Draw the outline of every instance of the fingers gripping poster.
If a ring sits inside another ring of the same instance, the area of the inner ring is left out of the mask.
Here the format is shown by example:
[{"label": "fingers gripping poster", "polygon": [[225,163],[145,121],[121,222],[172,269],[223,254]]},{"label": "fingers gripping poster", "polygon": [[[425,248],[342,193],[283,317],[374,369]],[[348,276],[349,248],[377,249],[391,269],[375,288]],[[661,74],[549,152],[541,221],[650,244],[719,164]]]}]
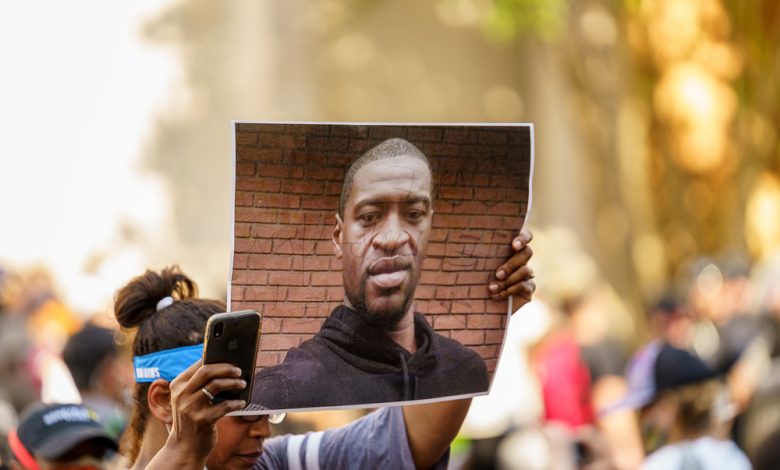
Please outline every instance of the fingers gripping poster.
[{"label": "fingers gripping poster", "polygon": [[232,311],[251,309],[261,313],[262,323],[252,398],[246,413],[373,406],[473,396],[488,393],[511,310],[510,300],[494,300],[489,285],[514,254],[511,243],[524,224],[530,206],[533,159],[533,125],[495,125],[451,124],[443,125],[378,124],[248,123],[234,123],[235,163],[233,242],[229,305]]}]

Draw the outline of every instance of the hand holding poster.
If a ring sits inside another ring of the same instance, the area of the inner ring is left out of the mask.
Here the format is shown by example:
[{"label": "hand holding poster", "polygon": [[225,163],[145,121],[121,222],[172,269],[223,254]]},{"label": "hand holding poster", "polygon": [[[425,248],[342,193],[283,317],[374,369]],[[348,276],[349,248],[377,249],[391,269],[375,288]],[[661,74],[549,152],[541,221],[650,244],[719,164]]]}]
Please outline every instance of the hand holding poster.
[{"label": "hand holding poster", "polygon": [[487,393],[511,308],[506,300],[494,300],[488,285],[498,280],[495,271],[514,254],[510,244],[524,223],[529,205],[532,164],[531,125],[391,125],[239,123],[235,127],[236,165],[234,244],[230,305],[232,310],[256,309],[264,316],[251,410],[284,410],[362,406],[423,400],[427,401]]}]

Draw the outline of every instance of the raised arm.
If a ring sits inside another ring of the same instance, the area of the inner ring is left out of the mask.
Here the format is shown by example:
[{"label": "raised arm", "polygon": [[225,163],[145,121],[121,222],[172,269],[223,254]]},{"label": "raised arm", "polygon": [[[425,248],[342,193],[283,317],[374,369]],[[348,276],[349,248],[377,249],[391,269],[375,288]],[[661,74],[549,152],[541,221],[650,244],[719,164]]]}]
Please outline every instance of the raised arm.
[{"label": "raised arm", "polygon": [[408,405],[403,407],[403,412],[410,449],[417,469],[429,469],[441,458],[458,432],[464,420],[472,399],[464,399],[452,401],[418,405]]},{"label": "raised arm", "polygon": [[[410,448],[417,469],[429,469],[442,457],[459,430],[468,411],[471,399],[419,405],[405,405],[403,411]],[[498,268],[488,287],[493,299],[504,299],[511,295],[515,296],[514,308],[520,308],[531,300],[536,287],[533,278],[533,271],[527,264],[532,255],[531,247],[527,246],[532,239],[532,233],[526,228],[511,242],[514,254]]]}]

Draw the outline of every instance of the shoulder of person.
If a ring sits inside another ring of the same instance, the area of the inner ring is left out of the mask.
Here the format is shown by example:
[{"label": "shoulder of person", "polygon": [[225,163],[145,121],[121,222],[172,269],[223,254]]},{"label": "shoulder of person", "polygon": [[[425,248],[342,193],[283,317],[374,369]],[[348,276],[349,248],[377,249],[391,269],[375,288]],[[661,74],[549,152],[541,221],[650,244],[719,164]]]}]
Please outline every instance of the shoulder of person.
[{"label": "shoulder of person", "polygon": [[752,467],[747,457],[734,442],[727,440],[720,440],[709,437],[704,437],[691,442],[682,442],[665,446],[649,455],[640,467],[640,470],[655,470],[681,468],[684,463],[694,461],[703,469],[750,470]]},{"label": "shoulder of person", "polygon": [[706,469],[720,465],[723,469],[736,470],[751,469],[752,467],[747,456],[732,440],[724,439],[717,439],[710,437],[703,437],[698,439],[691,444],[696,454],[704,463]]},{"label": "shoulder of person", "polygon": [[413,462],[409,448],[401,408],[395,407],[375,411],[343,427],[324,431],[306,433],[305,435],[287,435],[271,438],[266,443],[264,452],[255,468],[411,468]]},{"label": "shoulder of person", "polygon": [[680,444],[670,444],[672,445],[667,445],[655,451],[645,458],[638,470],[664,470],[677,468],[682,464],[683,458],[682,448]]}]

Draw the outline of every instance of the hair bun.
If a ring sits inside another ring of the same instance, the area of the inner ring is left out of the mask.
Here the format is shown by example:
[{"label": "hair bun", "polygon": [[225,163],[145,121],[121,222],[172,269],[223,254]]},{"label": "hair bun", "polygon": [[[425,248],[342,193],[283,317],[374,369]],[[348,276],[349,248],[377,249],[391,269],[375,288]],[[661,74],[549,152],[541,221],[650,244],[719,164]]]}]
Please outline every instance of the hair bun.
[{"label": "hair bun", "polygon": [[114,301],[114,310],[117,321],[124,328],[128,329],[137,327],[143,323],[147,318],[156,313],[156,304],[166,296],[170,296],[177,300],[197,297],[197,284],[187,276],[181,272],[178,266],[171,266],[163,269],[159,273],[148,269],[144,274],[133,279],[116,293]]}]

